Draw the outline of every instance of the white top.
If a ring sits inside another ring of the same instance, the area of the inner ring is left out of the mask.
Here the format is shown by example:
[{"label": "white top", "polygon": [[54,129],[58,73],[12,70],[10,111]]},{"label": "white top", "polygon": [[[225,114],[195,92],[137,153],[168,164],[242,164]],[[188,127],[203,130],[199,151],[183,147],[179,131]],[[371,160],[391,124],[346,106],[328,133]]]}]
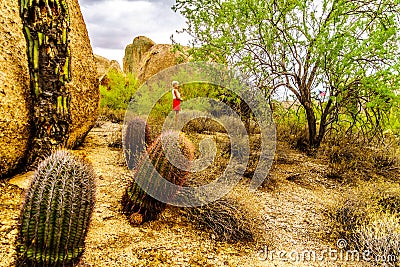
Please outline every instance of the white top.
[{"label": "white top", "polygon": [[179,99],[180,101],[181,97],[179,91],[177,89],[173,88],[172,91],[173,100],[174,99]]}]

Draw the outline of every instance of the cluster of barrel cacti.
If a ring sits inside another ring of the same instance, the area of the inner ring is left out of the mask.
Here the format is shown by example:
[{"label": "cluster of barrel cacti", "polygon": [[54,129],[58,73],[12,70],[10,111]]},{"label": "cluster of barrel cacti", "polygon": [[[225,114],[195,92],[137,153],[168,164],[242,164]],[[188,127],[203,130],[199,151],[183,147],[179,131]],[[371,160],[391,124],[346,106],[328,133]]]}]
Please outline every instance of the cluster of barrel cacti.
[{"label": "cluster of barrel cacti", "polygon": [[91,164],[73,155],[67,151],[60,150],[55,152],[39,164],[25,198],[21,213],[17,243],[18,266],[74,266],[79,260],[84,250],[84,244],[95,202],[95,189],[94,174]]},{"label": "cluster of barrel cacti", "polygon": [[[134,174],[134,178],[126,189],[122,199],[123,211],[127,216],[132,225],[138,225],[144,222],[157,218],[158,214],[165,209],[167,201],[171,200],[177,193],[177,189],[167,189],[160,177],[175,185],[182,186],[189,171],[190,163],[193,159],[194,155],[194,147],[190,140],[182,133],[171,131],[163,133],[158,137],[141,157]],[[183,160],[175,165],[169,161],[166,154],[170,151],[175,151],[175,153],[181,153]],[[154,198],[147,193],[142,189],[143,185],[163,199],[163,201]]]},{"label": "cluster of barrel cacti", "polygon": [[128,168],[132,170],[137,166],[139,159],[141,155],[146,149],[146,143],[148,143],[150,139],[150,130],[145,120],[139,117],[135,117],[127,119],[126,125],[125,132],[123,136],[123,145],[125,157]]},{"label": "cluster of barrel cacti", "polygon": [[[91,164],[65,150],[57,150],[39,164],[25,198],[21,212],[17,244],[18,266],[75,266],[79,261],[84,251],[86,237],[95,201],[95,189],[94,174]],[[135,166],[134,178],[126,189],[122,199],[123,212],[127,215],[130,223],[136,225],[156,218],[165,208],[168,201],[174,198],[185,181],[187,175],[194,156],[194,147],[190,140],[181,132],[171,131],[162,133],[146,150],[145,136],[135,136],[133,127],[139,124],[143,126],[144,120],[137,119],[128,126],[126,133],[130,138],[139,139],[136,143],[141,143],[144,151],[136,150],[141,156],[135,155],[139,160]],[[166,184],[161,182],[160,177],[177,186],[172,189],[167,189]],[[161,200],[153,197],[147,193],[146,187],[163,199]],[[178,162],[170,162],[171,157],[178,159]],[[146,127],[145,135],[149,135]],[[178,152],[180,157],[175,157]]]}]

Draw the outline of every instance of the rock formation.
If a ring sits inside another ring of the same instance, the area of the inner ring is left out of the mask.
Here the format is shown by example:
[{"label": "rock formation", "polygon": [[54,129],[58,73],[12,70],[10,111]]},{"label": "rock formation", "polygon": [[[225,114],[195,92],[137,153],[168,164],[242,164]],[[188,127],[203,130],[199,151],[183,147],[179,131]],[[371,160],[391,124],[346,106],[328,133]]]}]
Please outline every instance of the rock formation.
[{"label": "rock formation", "polygon": [[31,117],[29,79],[28,62],[26,50],[26,43],[22,29],[22,22],[19,16],[19,8],[18,1],[10,0],[2,0],[0,3],[0,98],[0,176],[18,167],[26,152],[28,145],[30,134],[30,121]]},{"label": "rock formation", "polygon": [[[133,41],[133,43],[128,45],[125,50],[125,55],[123,61],[124,66],[123,67],[125,73],[133,73],[138,78],[141,83],[160,71],[169,67],[182,63],[187,62],[189,58],[181,52],[174,50],[174,46],[169,44],[156,44],[148,38],[143,36],[138,36]],[[184,51],[188,49],[187,47],[183,47]]]},{"label": "rock formation", "polygon": [[[30,80],[28,67],[27,46],[23,32],[23,28],[19,10],[19,1],[2,0],[0,6],[0,61],[0,177],[12,172],[20,170],[29,147],[32,130],[32,116],[31,93],[29,85]],[[70,109],[72,122],[67,146],[72,147],[81,142],[96,121],[99,107],[99,95],[97,75],[94,58],[84,21],[80,11],[78,0],[67,0],[71,22],[71,29],[69,36],[72,59],[71,65],[72,79],[66,86],[71,95]]]},{"label": "rock formation", "polygon": [[[144,56],[141,60],[137,76],[140,82],[144,82],[152,76],[165,69],[172,66],[179,64],[184,63],[188,61],[187,57],[180,51],[175,51],[173,45],[165,44],[157,44],[152,47]],[[187,47],[184,47],[184,51],[188,49]]]},{"label": "rock formation", "polygon": [[68,0],[69,10],[71,21],[71,31],[69,34],[72,59],[71,63],[72,75],[72,81],[67,85],[72,95],[71,100],[71,111],[72,125],[70,135],[68,142],[68,147],[74,147],[82,142],[91,128],[96,122],[99,110],[99,103],[100,95],[99,91],[95,61],[86,26],[80,11],[78,0]]},{"label": "rock formation", "polygon": [[117,71],[122,73],[122,71],[118,61],[114,60],[110,60],[104,57],[98,55],[94,55],[96,62],[97,69],[98,75],[98,80],[101,81],[103,77],[107,74],[110,69],[113,69]]},{"label": "rock formation", "polygon": [[123,59],[123,71],[126,73],[133,73],[136,77],[138,76],[139,66],[142,59],[145,54],[149,51],[151,47],[155,45],[155,43],[150,39],[144,36],[139,36],[134,38],[133,43],[128,45],[125,49],[125,55]]}]

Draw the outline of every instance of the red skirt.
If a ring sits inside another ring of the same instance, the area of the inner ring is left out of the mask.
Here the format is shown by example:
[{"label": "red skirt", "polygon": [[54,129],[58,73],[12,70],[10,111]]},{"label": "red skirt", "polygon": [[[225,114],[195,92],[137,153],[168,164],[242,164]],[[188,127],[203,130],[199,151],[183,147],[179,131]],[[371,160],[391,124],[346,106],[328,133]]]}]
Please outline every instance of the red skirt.
[{"label": "red skirt", "polygon": [[180,102],[182,102],[178,99],[173,99],[173,110],[178,111],[182,108],[180,108]]}]

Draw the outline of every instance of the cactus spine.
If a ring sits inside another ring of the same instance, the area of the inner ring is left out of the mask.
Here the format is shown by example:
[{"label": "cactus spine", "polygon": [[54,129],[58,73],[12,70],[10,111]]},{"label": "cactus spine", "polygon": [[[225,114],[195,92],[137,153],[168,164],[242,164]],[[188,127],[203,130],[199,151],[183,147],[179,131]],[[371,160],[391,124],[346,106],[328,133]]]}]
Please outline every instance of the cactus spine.
[{"label": "cactus spine", "polygon": [[160,201],[147,194],[135,181],[140,180],[163,194],[166,200],[175,196],[178,192],[167,192],[165,188],[156,181],[157,175],[153,170],[153,167],[165,179],[173,184],[181,186],[185,182],[189,166],[186,165],[184,169],[180,169],[169,162],[163,149],[162,140],[166,140],[165,144],[173,144],[172,140],[179,134],[179,142],[180,151],[187,160],[185,164],[193,160],[194,154],[194,147],[190,140],[185,137],[183,133],[171,132],[167,132],[160,135],[147,150],[148,157],[142,156],[139,162],[134,177],[135,178],[127,188],[122,198],[123,212],[127,215],[129,220],[132,225],[137,225],[150,220],[154,220],[166,207],[166,203]]},{"label": "cactus spine", "polygon": [[20,15],[22,19],[27,47],[28,63],[30,74],[30,85],[33,107],[33,119],[32,117],[33,133],[31,139],[31,148],[28,154],[27,159],[28,164],[35,166],[46,156],[51,149],[57,149],[65,146],[69,136],[69,130],[71,122],[70,111],[70,94],[66,88],[65,83],[70,81],[71,77],[70,62],[70,55],[68,35],[70,28],[70,20],[68,8],[66,0],[20,0]]},{"label": "cactus spine", "polygon": [[132,170],[137,166],[140,156],[146,149],[146,144],[150,139],[150,130],[145,120],[139,117],[134,117],[127,120],[126,126],[123,143],[125,157],[128,168]]},{"label": "cactus spine", "polygon": [[87,234],[91,216],[95,201],[95,193],[94,174],[91,165],[65,151],[60,150],[55,152],[39,164],[29,189],[26,195],[21,213],[19,229],[19,234],[17,242],[18,266],[74,266],[79,260],[84,250],[84,241]]}]

